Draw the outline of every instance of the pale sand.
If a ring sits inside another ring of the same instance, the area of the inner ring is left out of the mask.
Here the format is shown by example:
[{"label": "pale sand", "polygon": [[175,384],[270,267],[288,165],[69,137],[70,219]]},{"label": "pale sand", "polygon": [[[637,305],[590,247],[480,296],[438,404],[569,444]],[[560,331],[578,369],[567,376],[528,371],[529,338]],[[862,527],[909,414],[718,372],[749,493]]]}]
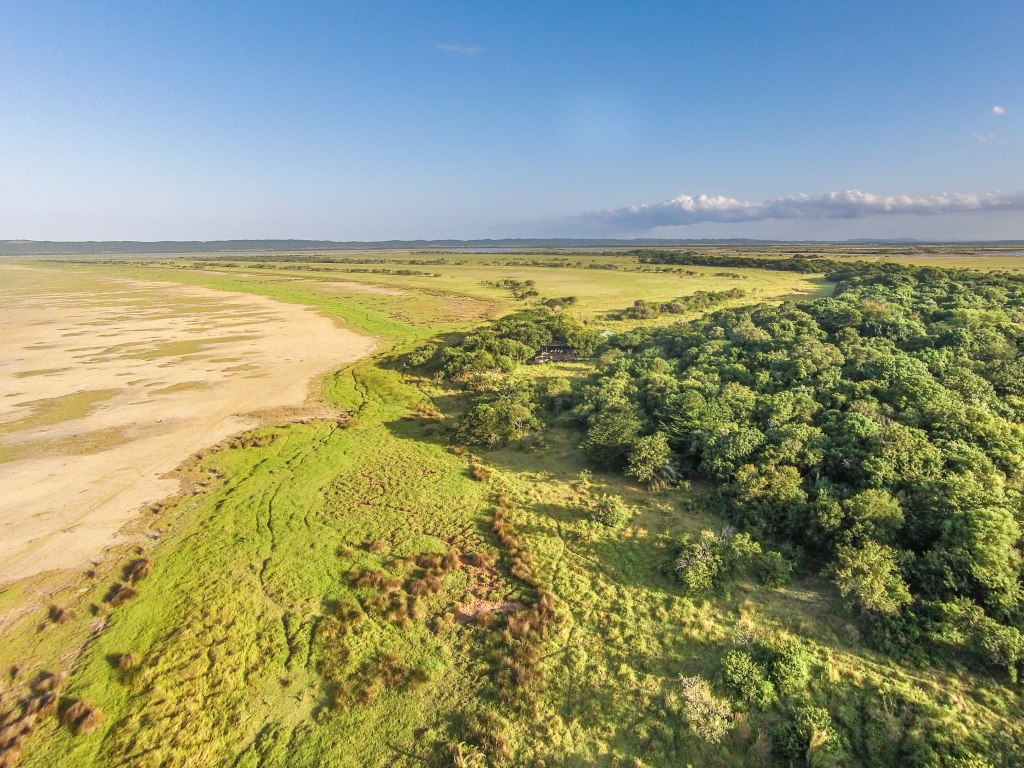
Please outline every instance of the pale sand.
[{"label": "pale sand", "polygon": [[311,309],[252,295],[175,284],[155,283],[70,272],[3,266],[0,270],[0,572],[0,584],[49,570],[83,566],[119,539],[118,531],[136,516],[140,507],[175,493],[178,481],[163,477],[193,453],[259,423],[253,412],[303,405],[315,375],[371,354],[375,341],[340,327]]}]

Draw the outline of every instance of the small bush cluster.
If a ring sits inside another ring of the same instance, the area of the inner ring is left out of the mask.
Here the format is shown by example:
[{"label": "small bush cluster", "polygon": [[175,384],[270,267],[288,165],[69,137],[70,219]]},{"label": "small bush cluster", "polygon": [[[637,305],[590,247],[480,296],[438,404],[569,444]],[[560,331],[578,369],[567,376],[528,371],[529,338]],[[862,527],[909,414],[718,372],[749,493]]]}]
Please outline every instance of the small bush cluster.
[{"label": "small bush cluster", "polygon": [[736,533],[731,527],[716,533],[708,529],[702,530],[697,539],[685,533],[679,540],[673,568],[688,592],[697,594],[724,587],[744,574],[754,575],[770,586],[781,586],[788,581],[791,571],[791,566],[780,553],[771,551],[765,552],[759,543],[755,541],[747,533]]},{"label": "small bush cluster", "polygon": [[833,727],[831,717],[827,709],[807,704],[799,704],[786,710],[780,720],[773,728],[770,735],[772,750],[776,755],[792,764],[812,764],[811,757],[813,749],[825,746],[831,740]]},{"label": "small bush cluster", "polygon": [[258,434],[249,433],[247,434],[235,437],[227,441],[227,447],[234,449],[263,448],[270,444],[278,435],[275,433],[270,433]]},{"label": "small bush cluster", "polygon": [[[346,634],[352,627],[356,609],[359,623],[365,618],[364,613],[376,613],[391,621],[404,624],[419,615],[419,598],[435,594],[441,591],[445,574],[462,566],[463,558],[459,551],[453,549],[443,553],[423,553],[411,561],[424,572],[414,578],[406,579],[390,575],[382,569],[351,571],[348,577],[352,586],[358,589],[374,590],[373,594],[363,598],[361,608],[357,603],[351,617],[339,616],[326,630],[331,634]],[[384,551],[375,543],[370,545],[370,550]],[[342,606],[350,606],[346,601]]]},{"label": "small bush cluster", "polygon": [[[594,353],[602,340],[600,334],[564,312],[555,313],[546,308],[527,310],[511,314],[463,336],[457,344],[445,347],[434,344],[426,345],[408,354],[404,359],[407,365],[440,375],[450,380],[464,380],[481,374],[507,372],[514,370],[516,364],[529,360],[545,345],[558,340],[575,349],[580,356],[588,356]],[[565,301],[572,297],[564,297],[558,301]]]},{"label": "small bush cluster", "polygon": [[[523,549],[509,519],[510,513],[514,511],[514,502],[505,494],[501,494],[493,518],[492,527],[511,560],[511,574],[536,591],[537,597],[530,606],[509,615],[501,636],[502,644],[497,657],[499,694],[507,703],[522,703],[529,699],[534,685],[541,679],[540,663],[542,643],[558,619],[555,596],[537,581],[534,575],[532,555]],[[493,613],[483,614],[493,620]]]},{"label": "small bush cluster", "polygon": [[102,724],[103,714],[99,709],[86,700],[81,699],[74,702],[65,709],[61,716],[61,721],[73,730],[76,735],[86,735],[95,731]]},{"label": "small bush cluster", "polygon": [[108,593],[105,600],[111,607],[117,607],[127,602],[137,596],[137,591],[127,583],[115,584]]},{"label": "small bush cluster", "polygon": [[71,614],[68,610],[56,605],[51,605],[48,610],[48,618],[54,623],[62,623],[70,618]]},{"label": "small bush cluster", "polygon": [[19,763],[24,755],[25,743],[35,732],[39,722],[57,712],[60,699],[60,693],[66,682],[66,675],[62,673],[51,674],[43,673],[30,683],[28,694],[18,700],[12,708],[0,714],[0,768],[12,768]]},{"label": "small bush cluster", "polygon": [[742,701],[759,709],[766,709],[774,703],[777,697],[774,684],[768,677],[766,670],[744,651],[732,650],[726,654],[722,662],[723,676],[727,685]]},{"label": "small bush cluster", "polygon": [[124,570],[124,578],[134,584],[147,578],[151,575],[153,566],[152,561],[148,558],[138,558],[127,565]]},{"label": "small bush cluster", "polygon": [[620,528],[626,525],[632,520],[634,513],[632,509],[622,497],[604,494],[595,503],[590,513],[590,518],[594,521],[610,528]]},{"label": "small bush cluster", "polygon": [[719,743],[732,726],[732,709],[729,700],[715,694],[709,682],[700,676],[682,677],[680,681],[683,695],[683,711],[689,728],[702,739],[710,743]]}]

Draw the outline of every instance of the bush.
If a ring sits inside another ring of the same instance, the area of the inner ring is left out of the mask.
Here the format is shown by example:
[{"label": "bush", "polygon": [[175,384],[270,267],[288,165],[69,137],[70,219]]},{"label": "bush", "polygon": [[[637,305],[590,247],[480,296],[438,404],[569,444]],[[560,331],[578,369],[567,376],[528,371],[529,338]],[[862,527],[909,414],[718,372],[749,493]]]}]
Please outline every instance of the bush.
[{"label": "bush", "polygon": [[133,653],[124,653],[119,656],[117,660],[117,668],[120,670],[125,671],[133,669],[137,667],[139,663],[139,658],[137,654]]},{"label": "bush", "polygon": [[633,511],[621,497],[604,494],[599,498],[589,516],[594,521],[611,528],[620,528],[629,523],[633,516]]},{"label": "bush", "polygon": [[61,721],[72,729],[76,735],[86,735],[96,730],[102,722],[103,716],[101,711],[89,702],[85,700],[78,700],[66,708],[61,717]]},{"label": "bush", "polygon": [[788,637],[777,641],[768,648],[769,674],[781,693],[791,695],[799,692],[805,689],[810,678],[812,658],[800,641],[796,638]]},{"label": "bush", "polygon": [[832,720],[827,709],[807,705],[803,705],[787,712],[771,732],[772,749],[775,754],[793,764],[810,764],[810,755],[813,748],[823,746],[831,740]]},{"label": "bush", "polygon": [[722,662],[723,676],[727,684],[741,700],[760,709],[767,709],[777,699],[774,684],[768,679],[766,671],[746,652],[734,650],[727,653]]},{"label": "bush", "polygon": [[698,676],[681,678],[684,704],[683,709],[687,724],[699,737],[711,743],[719,743],[732,726],[732,714],[731,705],[728,699],[715,695],[708,681]]},{"label": "bush", "polygon": [[152,561],[148,558],[140,558],[133,561],[125,567],[124,575],[126,580],[132,583],[136,583],[149,577],[152,572]]},{"label": "bush", "polygon": [[761,582],[767,586],[777,588],[787,585],[792,577],[793,565],[781,553],[772,550],[763,553],[757,569]]}]

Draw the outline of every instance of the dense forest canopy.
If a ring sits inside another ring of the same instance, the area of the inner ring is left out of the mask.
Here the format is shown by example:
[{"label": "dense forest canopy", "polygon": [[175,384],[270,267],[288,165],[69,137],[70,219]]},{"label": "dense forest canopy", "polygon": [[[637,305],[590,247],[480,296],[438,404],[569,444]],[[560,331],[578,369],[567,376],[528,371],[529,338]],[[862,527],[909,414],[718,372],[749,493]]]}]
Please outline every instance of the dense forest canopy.
[{"label": "dense forest canopy", "polygon": [[606,354],[595,375],[577,387],[575,411],[585,430],[584,450],[598,465],[651,475],[662,463],[717,482],[730,516],[744,528],[785,546],[805,567],[825,567],[880,647],[935,656],[953,652],[963,660],[1004,669],[1015,680],[1022,657],[1021,525],[1024,514],[1019,488],[1024,461],[1024,324],[1024,284],[1017,278],[887,265],[845,267],[829,276],[837,284],[832,298],[722,310],[694,322],[631,333],[626,345]]}]

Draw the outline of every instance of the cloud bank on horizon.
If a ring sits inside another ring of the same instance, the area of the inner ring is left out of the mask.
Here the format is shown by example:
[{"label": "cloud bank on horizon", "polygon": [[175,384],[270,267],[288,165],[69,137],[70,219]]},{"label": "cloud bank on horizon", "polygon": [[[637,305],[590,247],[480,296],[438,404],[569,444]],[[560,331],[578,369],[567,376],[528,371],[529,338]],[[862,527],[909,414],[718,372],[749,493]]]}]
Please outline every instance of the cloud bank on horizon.
[{"label": "cloud bank on horizon", "polygon": [[697,196],[683,195],[667,201],[582,214],[582,220],[618,230],[640,231],[705,223],[736,223],[783,220],[859,219],[871,216],[892,215],[936,215],[967,212],[1024,210],[1024,191],[1011,193],[948,193],[920,196],[898,195],[880,195],[853,190],[816,195],[798,194],[762,201],[743,201],[728,197],[702,194]]}]

